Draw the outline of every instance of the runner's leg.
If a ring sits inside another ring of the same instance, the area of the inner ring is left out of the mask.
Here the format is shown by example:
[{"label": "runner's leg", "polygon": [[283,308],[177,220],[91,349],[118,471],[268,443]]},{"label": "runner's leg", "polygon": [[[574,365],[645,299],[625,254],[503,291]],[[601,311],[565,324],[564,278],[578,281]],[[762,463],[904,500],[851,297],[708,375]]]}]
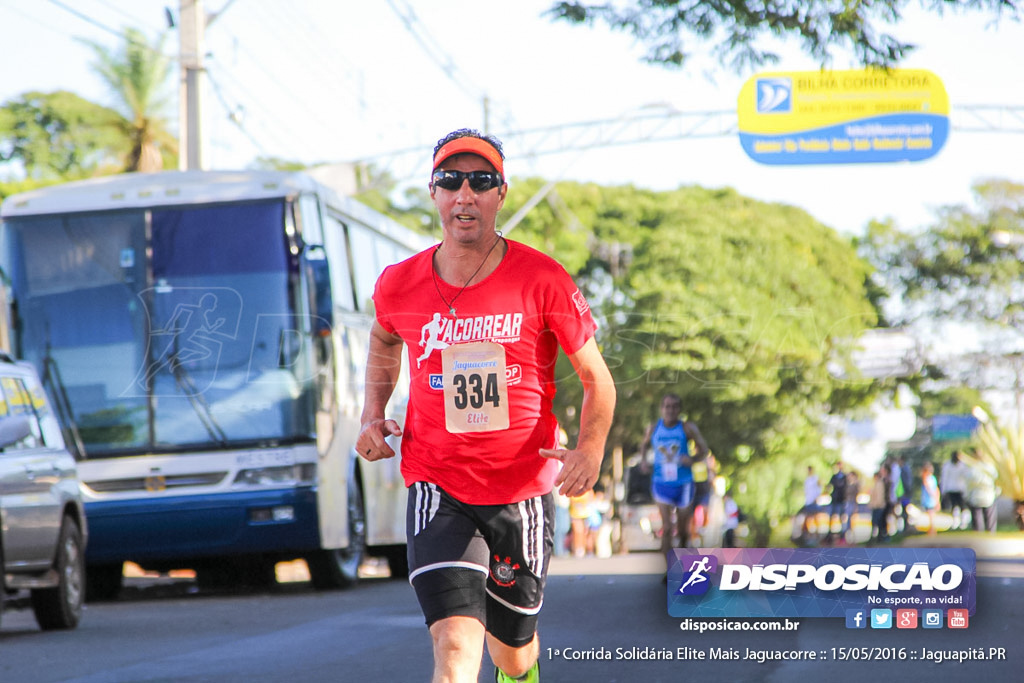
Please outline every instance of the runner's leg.
[{"label": "runner's leg", "polygon": [[526,645],[518,648],[507,645],[488,633],[486,637],[487,648],[491,658],[495,665],[508,676],[514,678],[520,677],[529,671],[538,660],[540,654],[539,639],[535,634],[533,640]]},{"label": "runner's leg", "polygon": [[437,683],[478,680],[481,664],[485,629],[480,621],[471,617],[455,616],[442,619],[431,625],[429,630],[433,641],[434,667],[432,682]]}]

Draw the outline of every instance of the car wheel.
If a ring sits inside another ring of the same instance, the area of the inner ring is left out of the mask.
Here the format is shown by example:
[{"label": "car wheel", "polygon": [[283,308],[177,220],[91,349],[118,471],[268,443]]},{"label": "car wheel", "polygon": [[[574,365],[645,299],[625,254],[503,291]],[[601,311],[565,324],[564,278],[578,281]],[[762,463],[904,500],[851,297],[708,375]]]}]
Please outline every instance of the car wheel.
[{"label": "car wheel", "polygon": [[78,624],[81,616],[84,599],[85,581],[85,569],[82,536],[77,523],[68,517],[64,517],[61,529],[54,568],[60,578],[56,587],[31,590],[31,600],[36,619],[40,627],[45,630],[75,628]]},{"label": "car wheel", "polygon": [[365,509],[361,490],[355,477],[350,477],[348,496],[348,520],[349,542],[347,548],[319,550],[306,558],[313,586],[319,590],[329,589],[346,588],[358,583],[358,570],[364,558],[366,545],[366,530]]}]

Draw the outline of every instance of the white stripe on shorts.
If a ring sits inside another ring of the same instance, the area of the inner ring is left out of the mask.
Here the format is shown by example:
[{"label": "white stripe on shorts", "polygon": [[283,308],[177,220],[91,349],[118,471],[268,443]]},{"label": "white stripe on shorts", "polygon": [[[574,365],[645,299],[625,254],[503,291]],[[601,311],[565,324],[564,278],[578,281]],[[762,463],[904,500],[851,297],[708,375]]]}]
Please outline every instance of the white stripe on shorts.
[{"label": "white stripe on shorts", "polygon": [[489,574],[489,568],[475,563],[460,561],[442,562],[436,563],[419,568],[412,572],[408,578],[410,585],[416,577],[428,571],[440,569],[460,568],[473,570],[484,574],[485,576]]},{"label": "white stripe on shorts", "polygon": [[534,497],[518,503],[519,511],[521,518],[523,546],[523,555],[528,567],[534,574],[539,575],[543,566],[544,538],[544,512],[541,497]]},{"label": "white stripe on shorts", "polygon": [[435,485],[425,482],[415,482],[416,491],[414,535],[418,535],[429,523],[434,517],[439,507],[441,496]]},{"label": "white stripe on shorts", "polygon": [[528,608],[520,607],[513,604],[495,594],[488,589],[487,592],[488,596],[508,609],[521,614],[530,616],[538,614],[540,612],[543,605],[543,600],[536,607]]}]

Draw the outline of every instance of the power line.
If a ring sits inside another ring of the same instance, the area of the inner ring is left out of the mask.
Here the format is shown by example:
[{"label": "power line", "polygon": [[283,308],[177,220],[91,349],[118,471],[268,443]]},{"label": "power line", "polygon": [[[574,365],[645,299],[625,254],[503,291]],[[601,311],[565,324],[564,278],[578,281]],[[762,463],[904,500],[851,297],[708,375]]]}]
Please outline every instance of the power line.
[{"label": "power line", "polygon": [[[114,12],[132,21],[137,26],[146,25],[148,22],[126,12],[124,10],[105,0],[93,0],[96,2]],[[161,26],[154,30],[160,30],[165,27]],[[151,25],[149,28],[153,28]]]},{"label": "power line", "polygon": [[237,113],[237,107],[233,108],[227,101],[223,94],[217,81],[214,77],[212,72],[208,70],[206,72],[207,79],[214,93],[227,113],[227,117],[242,133],[254,146],[261,155],[265,157],[270,156],[263,147],[261,143],[257,140],[243,124]]},{"label": "power line", "polygon": [[124,37],[123,32],[112,28],[73,8],[64,3],[59,0],[49,0],[50,3],[66,11],[91,25],[120,38]]},{"label": "power line", "polygon": [[403,7],[399,8],[395,0],[386,0],[389,6],[401,21],[409,34],[413,37],[423,50],[427,57],[439,67],[446,77],[462,89],[469,89],[475,91],[477,98],[482,99],[486,96],[486,92],[478,86],[463,72],[456,65],[452,58],[424,27],[413,9],[405,0],[401,0]]},{"label": "power line", "polygon": [[[67,5],[59,0],[47,0],[52,4],[68,12],[91,25],[115,36],[120,40],[125,40],[125,34],[123,30],[114,29],[107,25]],[[139,46],[150,52],[173,62],[179,61],[178,56],[165,54],[154,48],[146,42],[141,42]]]},{"label": "power line", "polygon": [[[408,32],[420,46],[429,59],[437,65],[448,79],[458,87],[460,91],[470,90],[483,107],[485,119],[489,116],[489,111],[492,100],[485,89],[476,84],[466,73],[457,66],[456,62],[444,48],[431,34],[406,0],[387,0],[389,6],[399,19]],[[514,120],[509,110],[504,108],[503,122],[511,128],[515,128]],[[485,120],[484,129],[489,128],[489,123]]]}]

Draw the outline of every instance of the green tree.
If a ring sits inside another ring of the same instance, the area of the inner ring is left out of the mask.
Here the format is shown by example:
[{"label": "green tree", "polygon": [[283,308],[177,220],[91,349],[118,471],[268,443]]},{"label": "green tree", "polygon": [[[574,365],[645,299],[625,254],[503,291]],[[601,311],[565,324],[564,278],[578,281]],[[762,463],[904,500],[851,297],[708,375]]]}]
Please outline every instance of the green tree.
[{"label": "green tree", "polygon": [[391,173],[371,165],[365,166],[360,165],[355,168],[357,189],[355,198],[372,208],[393,218],[399,222],[415,230],[440,237],[441,231],[437,218],[435,209],[425,186],[407,187],[400,195],[396,196],[398,183]]},{"label": "green tree", "polygon": [[165,35],[159,36],[151,46],[141,31],[132,27],[124,30],[124,42],[116,51],[94,41],[83,41],[92,48],[96,58],[94,68],[110,89],[116,101],[115,106],[124,118],[115,124],[128,143],[128,149],[124,161],[124,171],[154,171],[177,166],[177,140],[169,131],[169,123],[164,112],[171,102],[165,90],[173,67],[171,61],[163,52]]},{"label": "green tree", "polygon": [[[952,390],[964,385],[976,391],[999,390],[1012,393],[1016,401],[1018,427],[1024,423],[1024,342],[1020,334],[1024,320],[1024,235],[1024,184],[1005,180],[988,180],[974,186],[976,207],[957,205],[940,209],[935,224],[920,232],[903,232],[890,223],[872,223],[858,250],[876,266],[876,278],[890,293],[889,314],[896,324],[933,326],[940,321],[953,321],[942,330],[946,336],[973,336],[981,341],[980,349],[945,359],[940,367],[932,369],[932,384]],[[1024,455],[1015,429],[987,424],[982,431],[982,453],[999,468],[1004,493],[1018,502],[1018,518],[1024,513],[1024,493],[1014,473],[1024,472]]]},{"label": "green tree", "polygon": [[91,102],[67,91],[58,91],[52,93],[28,92],[6,102],[0,108],[0,160],[19,166],[26,179],[35,183],[82,178],[109,171],[118,161],[120,140],[111,126],[121,117],[114,111]]},{"label": "green tree", "polygon": [[267,157],[259,156],[255,160],[251,165],[255,170],[282,171],[303,171],[309,166],[302,162],[285,159],[277,157]]},{"label": "green tree", "polygon": [[924,390],[919,393],[919,402],[915,410],[919,418],[930,418],[939,414],[969,415],[975,407],[980,407],[987,411],[991,410],[978,389],[967,386],[960,385],[951,387],[933,390]]},{"label": "green tree", "polygon": [[[864,65],[893,66],[913,50],[914,46],[879,28],[898,25],[909,0],[849,0],[837,3],[826,0],[806,0],[802,2],[765,2],[761,0],[738,0],[727,2],[709,2],[697,0],[627,0],[623,2],[584,3],[571,0],[555,2],[548,12],[549,16],[579,24],[603,23],[613,28],[631,33],[646,47],[645,62],[681,67],[694,52],[693,43],[712,42],[714,57],[738,72],[779,61],[779,55],[768,47],[765,38],[798,38],[803,50],[823,64],[829,63],[836,48],[851,50]],[[979,10],[1015,18],[1021,13],[1018,0],[921,0],[920,5],[932,12]]]},{"label": "green tree", "polygon": [[[633,451],[664,392],[681,394],[688,417],[697,421],[723,467],[739,481],[762,463],[818,462],[821,452],[822,421],[827,413],[839,413],[868,401],[879,385],[865,380],[840,379],[829,369],[845,365],[851,378],[857,376],[848,359],[859,334],[875,325],[876,315],[865,288],[870,268],[856,256],[851,244],[801,210],[742,197],[734,191],[685,187],[671,192],[560,183],[556,202],[539,204],[516,229],[515,237],[556,254],[581,283],[601,324],[599,340],[617,383],[619,399],[610,443]],[[773,518],[790,511],[785,496],[773,495],[764,508],[737,495],[763,522],[758,529],[769,529]],[[566,382],[559,387],[561,419],[570,431],[576,419],[570,407],[579,404],[576,383]],[[526,201],[539,181],[517,181],[505,209],[505,221]],[[787,465],[779,491],[789,490],[801,472]],[[567,365],[559,370],[559,377],[572,377]]]},{"label": "green tree", "polygon": [[947,385],[965,383],[979,389],[1002,389],[1016,393],[1019,406],[1024,398],[1024,347],[1019,331],[1024,325],[1024,289],[1019,285],[1024,277],[1024,184],[1001,180],[988,180],[973,187],[977,208],[960,205],[945,207],[938,212],[936,223],[923,231],[903,232],[891,223],[873,222],[857,247],[862,255],[874,265],[877,285],[889,292],[886,313],[895,325],[935,326],[941,322],[947,323],[940,333],[952,337],[971,334],[982,341],[981,350],[949,359],[941,367],[933,369],[933,379]]}]

